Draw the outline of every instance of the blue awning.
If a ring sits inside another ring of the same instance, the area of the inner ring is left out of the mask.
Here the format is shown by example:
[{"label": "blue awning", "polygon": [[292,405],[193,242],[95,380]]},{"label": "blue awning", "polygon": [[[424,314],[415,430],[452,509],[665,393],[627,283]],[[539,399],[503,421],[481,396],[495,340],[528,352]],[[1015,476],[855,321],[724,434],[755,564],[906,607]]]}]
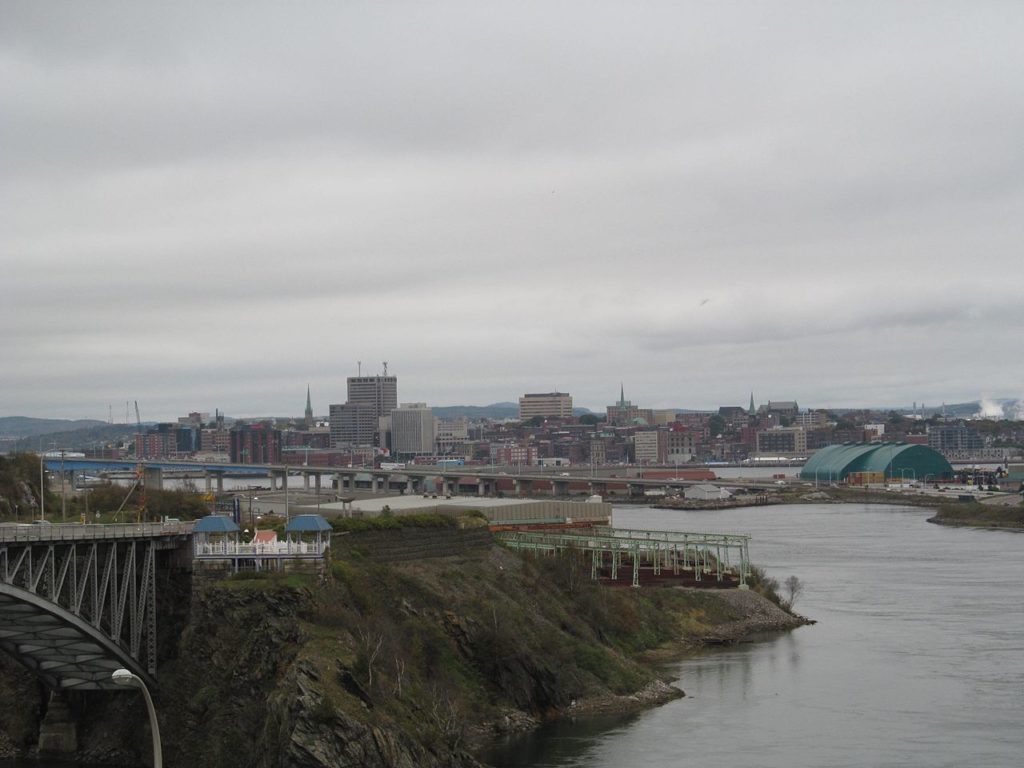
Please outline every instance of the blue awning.
[{"label": "blue awning", "polygon": [[197,521],[194,531],[197,533],[237,533],[240,529],[238,525],[230,518],[222,515],[209,515]]},{"label": "blue awning", "polygon": [[304,514],[291,517],[286,527],[286,532],[295,532],[299,533],[306,532],[316,532],[331,531],[332,528],[325,518],[317,514]]}]

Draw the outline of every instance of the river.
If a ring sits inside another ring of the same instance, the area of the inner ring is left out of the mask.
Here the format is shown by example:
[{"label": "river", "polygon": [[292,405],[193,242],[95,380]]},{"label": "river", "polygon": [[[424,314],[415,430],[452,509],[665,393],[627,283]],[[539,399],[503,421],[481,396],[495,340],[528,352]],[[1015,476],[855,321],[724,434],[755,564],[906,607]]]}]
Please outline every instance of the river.
[{"label": "river", "polygon": [[670,668],[687,697],[630,718],[561,724],[515,740],[486,758],[500,768],[643,765],[647,768],[695,763],[733,768],[876,766],[1019,766],[1024,757],[1024,619],[1020,596],[1024,578],[1024,537],[1017,533],[948,528],[925,523],[929,510],[849,504],[776,506],[700,512],[615,507],[614,522],[619,527],[751,533],[751,558],[780,581],[794,573],[806,587],[795,608],[819,624],[737,646],[707,651]]}]

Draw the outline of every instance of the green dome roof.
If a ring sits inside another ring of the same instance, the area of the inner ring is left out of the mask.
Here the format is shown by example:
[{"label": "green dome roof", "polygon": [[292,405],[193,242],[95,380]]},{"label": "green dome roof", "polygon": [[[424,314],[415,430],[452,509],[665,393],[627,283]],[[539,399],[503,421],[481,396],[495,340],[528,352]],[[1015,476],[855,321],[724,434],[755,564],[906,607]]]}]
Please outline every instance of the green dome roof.
[{"label": "green dome roof", "polygon": [[891,478],[911,478],[917,480],[929,478],[951,477],[954,471],[948,461],[938,452],[926,446],[914,444],[884,443],[848,443],[826,447],[815,452],[801,470],[800,477],[805,480],[833,482],[844,481],[851,472],[880,472]]}]

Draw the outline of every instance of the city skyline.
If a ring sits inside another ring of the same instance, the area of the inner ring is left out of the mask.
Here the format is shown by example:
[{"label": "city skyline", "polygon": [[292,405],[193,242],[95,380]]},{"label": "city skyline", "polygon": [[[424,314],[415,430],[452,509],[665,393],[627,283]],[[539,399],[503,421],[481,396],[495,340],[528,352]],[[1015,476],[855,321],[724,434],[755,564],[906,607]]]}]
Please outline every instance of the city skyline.
[{"label": "city skyline", "polygon": [[629,398],[654,409],[745,404],[750,392],[812,404],[857,407],[1024,397],[1024,360],[1014,354],[1024,322],[1019,245],[1024,239],[1024,102],[1023,5],[793,2],[784,14],[767,5],[677,3],[646,8],[612,2],[393,5],[386,3],[309,4],[204,4],[198,8],[98,2],[64,6],[14,0],[0,5],[0,140],[0,325],[0,411],[11,415],[104,419],[137,400],[144,420],[172,418],[184,404],[230,407],[237,414],[299,413],[293,392],[309,383],[318,414],[344,399],[344,379],[389,360],[412,400],[437,406],[513,402],[523,393],[564,391],[595,412],[614,402],[623,378]]},{"label": "city skyline", "polygon": [[[933,403],[914,401],[907,403],[879,403],[853,406],[841,403],[798,403],[801,412],[824,410],[848,411],[857,410],[883,412],[894,409],[902,413],[913,412],[940,412],[945,408],[977,404],[978,410],[972,417],[993,419],[1024,420],[1024,398],[990,398],[962,401],[944,400]],[[308,412],[304,407],[300,414],[288,408],[273,411],[247,413],[233,410],[229,404],[225,409],[217,405],[214,410],[219,418],[243,421],[258,421],[264,419],[281,419],[306,420]],[[746,411],[751,407],[738,401],[723,401],[703,408],[688,405],[660,406],[656,407],[626,399],[626,404],[636,409],[675,410],[681,413],[715,413],[721,408],[737,408]],[[423,402],[402,398],[397,404],[424,406],[431,409],[504,407],[510,411],[519,411],[522,405],[511,399],[501,400],[488,403],[456,403],[440,404]],[[180,404],[177,410],[157,416],[141,416],[142,423],[150,425],[165,422],[175,422],[193,413],[201,413],[211,421],[210,412],[204,405],[198,410],[187,404]],[[107,418],[85,416],[68,418],[131,425],[136,423],[132,404],[125,402],[123,410],[110,407]],[[620,405],[624,388],[620,388],[620,397],[601,406],[574,404],[573,411],[582,411],[603,417],[609,409]],[[327,421],[334,407],[345,403],[329,403],[322,411],[310,403],[316,401],[308,389],[303,402],[312,409],[313,417],[320,421]],[[772,402],[782,402],[782,398],[760,398],[753,392],[748,395],[750,403],[760,408]],[[48,419],[65,417],[56,416],[1,413],[0,417],[18,417]]]}]

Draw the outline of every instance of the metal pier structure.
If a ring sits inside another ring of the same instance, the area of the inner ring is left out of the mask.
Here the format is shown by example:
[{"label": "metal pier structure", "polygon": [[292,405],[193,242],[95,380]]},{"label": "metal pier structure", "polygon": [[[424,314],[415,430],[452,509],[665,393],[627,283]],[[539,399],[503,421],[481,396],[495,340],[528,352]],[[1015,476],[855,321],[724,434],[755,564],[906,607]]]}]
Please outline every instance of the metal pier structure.
[{"label": "metal pier structure", "polygon": [[575,531],[504,530],[495,532],[495,536],[511,548],[542,553],[578,552],[590,556],[592,580],[602,579],[621,583],[631,577],[631,586],[638,587],[643,583],[670,583],[702,587],[722,587],[735,586],[746,590],[749,573],[749,535],[620,529],[607,527],[596,527],[590,529]]}]

